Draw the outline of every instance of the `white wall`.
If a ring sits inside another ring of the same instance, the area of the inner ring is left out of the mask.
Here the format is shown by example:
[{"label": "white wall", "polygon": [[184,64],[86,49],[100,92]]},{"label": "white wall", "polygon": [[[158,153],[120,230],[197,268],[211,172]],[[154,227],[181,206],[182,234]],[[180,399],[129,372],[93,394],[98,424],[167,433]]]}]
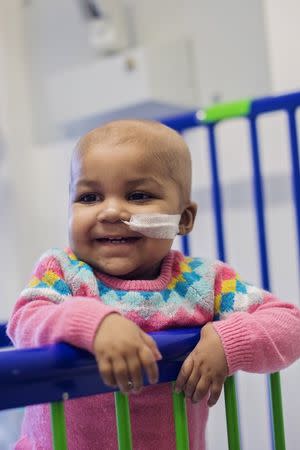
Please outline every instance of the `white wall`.
[{"label": "white wall", "polygon": [[[194,106],[207,106],[213,102],[265,95],[271,89],[263,17],[263,3],[259,0],[228,0],[224,2],[217,0],[161,0],[131,0],[135,28],[134,33],[137,46],[147,46],[175,40],[179,38],[189,39],[191,44],[188,50],[188,61],[178,59],[175,76],[186,69],[184,65],[189,64],[192,68],[188,82],[193,87]],[[96,61],[98,57],[88,44],[88,29],[84,18],[80,13],[79,3],[68,0],[32,0],[24,4],[24,10],[27,52],[30,64],[31,90],[34,116],[35,142],[44,143],[53,138],[57,132],[53,126],[46,93],[48,79],[55,73],[61,73],[64,69],[81,68]],[[112,80],[103,76],[98,82],[103,86],[107,86],[107,90],[111,90]],[[87,80],[86,85],[82,84],[77,88],[83,91],[88,88],[97,90],[97,86]],[[159,66],[157,70],[159,77]]]},{"label": "white wall", "polygon": [[158,41],[180,34],[191,36],[194,44],[195,73],[194,78],[197,94],[198,105],[205,106],[217,101],[226,101],[234,99],[264,95],[270,90],[270,79],[263,16],[263,3],[259,0],[228,0],[224,2],[217,0],[166,0],[162,2],[158,0],[149,1],[143,0],[136,2],[137,32],[138,40],[145,44],[154,40]]},{"label": "white wall", "polygon": [[1,287],[0,320],[7,319],[13,303],[13,299],[17,294],[21,286],[21,274],[28,271],[28,259],[22,249],[32,240],[32,229],[34,221],[34,206],[32,198],[33,190],[31,182],[34,176],[33,166],[31,159],[31,148],[32,144],[31,135],[32,128],[28,80],[24,52],[23,17],[19,2],[12,2],[6,1],[1,3],[0,22],[0,85],[1,99],[0,103],[1,119],[0,125],[5,145],[4,159],[0,162],[1,172],[0,182],[1,186],[1,227],[0,240],[3,257],[1,261]]},{"label": "white wall", "polygon": [[264,0],[265,18],[266,33],[268,41],[268,57],[270,68],[272,86],[272,90],[276,92],[299,90],[300,86],[300,66],[299,55],[300,49],[299,30],[300,4],[298,0],[285,0],[284,2],[280,0]]}]

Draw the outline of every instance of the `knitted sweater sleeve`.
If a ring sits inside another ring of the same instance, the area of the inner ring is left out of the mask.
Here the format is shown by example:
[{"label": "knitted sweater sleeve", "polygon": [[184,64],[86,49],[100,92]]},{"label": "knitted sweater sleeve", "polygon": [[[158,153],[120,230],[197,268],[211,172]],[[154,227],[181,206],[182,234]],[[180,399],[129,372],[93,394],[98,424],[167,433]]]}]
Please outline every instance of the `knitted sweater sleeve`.
[{"label": "knitted sweater sleeve", "polygon": [[81,267],[81,273],[78,278],[77,274],[78,270],[72,270],[72,263],[66,268],[66,263],[69,259],[65,252],[57,250],[49,252],[42,256],[35,269],[28,285],[22,292],[20,297],[17,301],[8,324],[7,333],[17,347],[34,347],[63,341],[92,352],[94,336],[102,320],[109,314],[117,311],[113,308],[104,305],[97,294],[97,290],[95,278],[91,270]]},{"label": "knitted sweater sleeve", "polygon": [[215,319],[213,325],[221,340],[225,351],[230,375],[239,370],[260,373],[270,373],[283,369],[300,357],[300,310],[292,304],[280,301],[275,296],[268,292],[253,286],[241,280],[235,271],[226,264],[218,262],[215,283]]}]

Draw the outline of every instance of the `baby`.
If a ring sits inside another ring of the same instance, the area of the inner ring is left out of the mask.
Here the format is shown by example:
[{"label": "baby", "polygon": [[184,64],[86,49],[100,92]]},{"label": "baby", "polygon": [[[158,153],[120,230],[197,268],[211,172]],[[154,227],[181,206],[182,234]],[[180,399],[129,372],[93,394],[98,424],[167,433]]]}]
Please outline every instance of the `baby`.
[{"label": "baby", "polygon": [[[179,134],[164,125],[149,121],[123,120],[109,123],[88,133],[79,142],[74,151],[71,165],[69,219],[69,249],[50,249],[39,260],[29,284],[17,302],[8,326],[8,334],[17,347],[31,347],[64,341],[92,352],[95,356],[103,382],[124,392],[140,393],[129,396],[134,448],[141,450],[175,450],[175,437],[172,413],[171,384],[143,387],[143,371],[152,385],[158,381],[158,362],[162,357],[154,341],[146,332],[171,328],[202,326],[201,339],[182,365],[176,384],[176,391],[184,391],[187,401],[191,450],[204,450],[208,407],[217,403],[226,377],[239,370],[251,372],[271,372],[284,368],[300,357],[300,312],[295,306],[279,301],[271,294],[242,281],[233,269],[223,262],[187,257],[171,249],[175,234],[186,235],[192,230],[197,210],[196,204],[191,201],[191,162],[188,148]],[[117,449],[113,393],[66,401],[65,405],[69,450]],[[15,447],[19,450],[51,450],[49,405],[39,405],[26,408],[21,437]]]}]

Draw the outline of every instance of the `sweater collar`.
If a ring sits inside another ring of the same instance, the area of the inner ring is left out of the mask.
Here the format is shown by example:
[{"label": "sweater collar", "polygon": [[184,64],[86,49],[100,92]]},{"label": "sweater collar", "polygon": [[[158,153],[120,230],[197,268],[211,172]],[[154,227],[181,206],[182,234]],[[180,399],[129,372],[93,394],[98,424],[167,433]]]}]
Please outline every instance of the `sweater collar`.
[{"label": "sweater collar", "polygon": [[179,252],[172,249],[164,259],[163,259],[161,267],[159,276],[155,279],[151,280],[127,280],[116,277],[111,276],[100,272],[95,272],[96,277],[101,281],[108,287],[115,289],[128,291],[131,290],[140,291],[138,290],[151,291],[158,291],[166,288],[169,283],[173,277],[178,275],[180,271],[180,267],[179,262],[183,259],[183,255]]}]

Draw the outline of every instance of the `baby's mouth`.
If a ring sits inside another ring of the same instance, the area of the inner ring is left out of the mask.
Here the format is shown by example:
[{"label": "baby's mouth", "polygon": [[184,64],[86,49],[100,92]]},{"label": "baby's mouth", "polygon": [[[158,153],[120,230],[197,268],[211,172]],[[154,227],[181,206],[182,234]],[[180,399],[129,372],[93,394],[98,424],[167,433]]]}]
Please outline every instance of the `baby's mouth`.
[{"label": "baby's mouth", "polygon": [[110,244],[125,244],[132,243],[142,238],[135,236],[137,237],[105,237],[96,239],[97,241],[102,243],[105,244],[105,243]]}]

